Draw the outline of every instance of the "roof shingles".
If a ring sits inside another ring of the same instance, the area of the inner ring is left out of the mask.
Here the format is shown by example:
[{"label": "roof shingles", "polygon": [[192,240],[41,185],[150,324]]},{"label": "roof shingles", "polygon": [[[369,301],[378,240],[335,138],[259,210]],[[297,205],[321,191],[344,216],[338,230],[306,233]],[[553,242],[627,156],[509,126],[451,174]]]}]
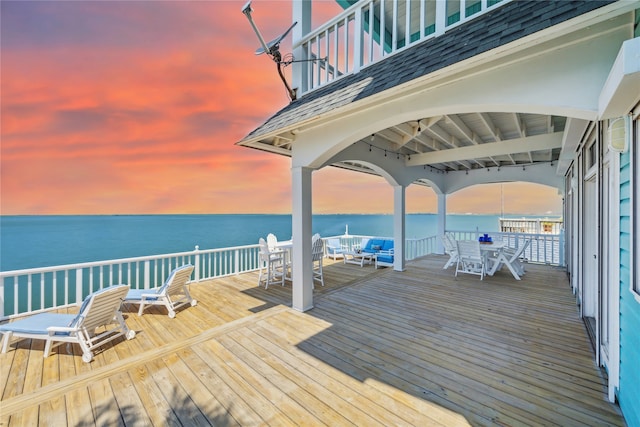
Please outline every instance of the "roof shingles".
[{"label": "roof shingles", "polygon": [[345,77],[307,94],[280,110],[263,124],[246,136],[242,141],[255,138],[341,107],[410,81],[469,58],[588,12],[613,2],[615,0],[561,1],[550,1],[525,0],[511,2],[468,22],[464,23],[440,36],[425,41],[371,65],[354,74]]}]

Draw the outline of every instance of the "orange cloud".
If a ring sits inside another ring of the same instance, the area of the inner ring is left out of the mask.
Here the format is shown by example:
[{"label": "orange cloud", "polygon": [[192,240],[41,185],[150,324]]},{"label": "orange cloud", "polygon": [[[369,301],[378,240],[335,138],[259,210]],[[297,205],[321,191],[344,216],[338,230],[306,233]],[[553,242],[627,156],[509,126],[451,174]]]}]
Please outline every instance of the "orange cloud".
[{"label": "orange cloud", "polygon": [[[234,146],[236,142],[289,102],[274,65],[267,57],[253,55],[259,43],[240,9],[245,1],[221,2],[6,2],[2,4],[1,163],[1,214],[232,213],[287,213],[291,211],[290,158]],[[313,200],[315,213],[392,212],[393,190],[380,178],[328,167],[314,174]],[[254,16],[267,40],[275,37],[290,25],[290,3],[255,0]],[[430,189],[410,187],[407,192],[408,211],[435,211],[435,196]],[[450,196],[449,210],[470,211],[479,206],[472,196],[486,191],[481,189],[464,197]],[[338,9],[336,2],[314,2],[314,27],[335,14]],[[281,49],[289,52],[286,39]]]}]

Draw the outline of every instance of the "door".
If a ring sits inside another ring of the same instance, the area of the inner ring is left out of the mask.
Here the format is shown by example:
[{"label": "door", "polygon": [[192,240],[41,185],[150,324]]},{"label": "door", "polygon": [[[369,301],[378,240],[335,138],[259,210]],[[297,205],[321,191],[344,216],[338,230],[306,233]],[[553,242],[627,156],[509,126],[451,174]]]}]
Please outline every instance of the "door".
[{"label": "door", "polygon": [[599,348],[598,337],[598,295],[599,291],[598,252],[598,243],[599,239],[597,189],[596,175],[592,174],[584,183],[584,219],[583,238],[584,250],[583,265],[582,310],[582,315],[586,324],[595,352]]}]

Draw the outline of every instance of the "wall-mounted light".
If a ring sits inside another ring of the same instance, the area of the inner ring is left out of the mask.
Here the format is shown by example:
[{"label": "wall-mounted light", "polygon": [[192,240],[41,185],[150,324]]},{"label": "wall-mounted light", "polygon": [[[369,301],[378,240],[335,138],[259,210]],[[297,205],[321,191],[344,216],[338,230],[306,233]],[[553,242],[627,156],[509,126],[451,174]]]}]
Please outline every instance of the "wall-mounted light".
[{"label": "wall-mounted light", "polygon": [[608,146],[611,151],[622,153],[626,152],[628,150],[631,133],[631,117],[627,114],[626,116],[618,118],[610,122],[608,130]]}]

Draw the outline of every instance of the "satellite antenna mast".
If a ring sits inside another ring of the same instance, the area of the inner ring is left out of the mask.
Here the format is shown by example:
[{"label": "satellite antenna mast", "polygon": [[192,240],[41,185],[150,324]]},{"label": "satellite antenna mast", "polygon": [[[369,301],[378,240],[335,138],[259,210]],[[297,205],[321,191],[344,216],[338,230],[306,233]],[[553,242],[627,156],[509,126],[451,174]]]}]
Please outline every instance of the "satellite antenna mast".
[{"label": "satellite antenna mast", "polygon": [[285,66],[297,61],[294,60],[292,55],[288,55],[288,59],[284,60],[279,50],[280,42],[284,39],[297,23],[296,21],[281,35],[268,43],[266,43],[259,30],[253,20],[252,15],[251,0],[249,0],[242,9],[242,13],[246,16],[258,38],[261,46],[256,50],[255,54],[258,55],[265,53],[277,64],[278,73],[287,90],[289,96],[292,102],[296,100],[296,90],[291,88],[287,82],[282,69]]}]

